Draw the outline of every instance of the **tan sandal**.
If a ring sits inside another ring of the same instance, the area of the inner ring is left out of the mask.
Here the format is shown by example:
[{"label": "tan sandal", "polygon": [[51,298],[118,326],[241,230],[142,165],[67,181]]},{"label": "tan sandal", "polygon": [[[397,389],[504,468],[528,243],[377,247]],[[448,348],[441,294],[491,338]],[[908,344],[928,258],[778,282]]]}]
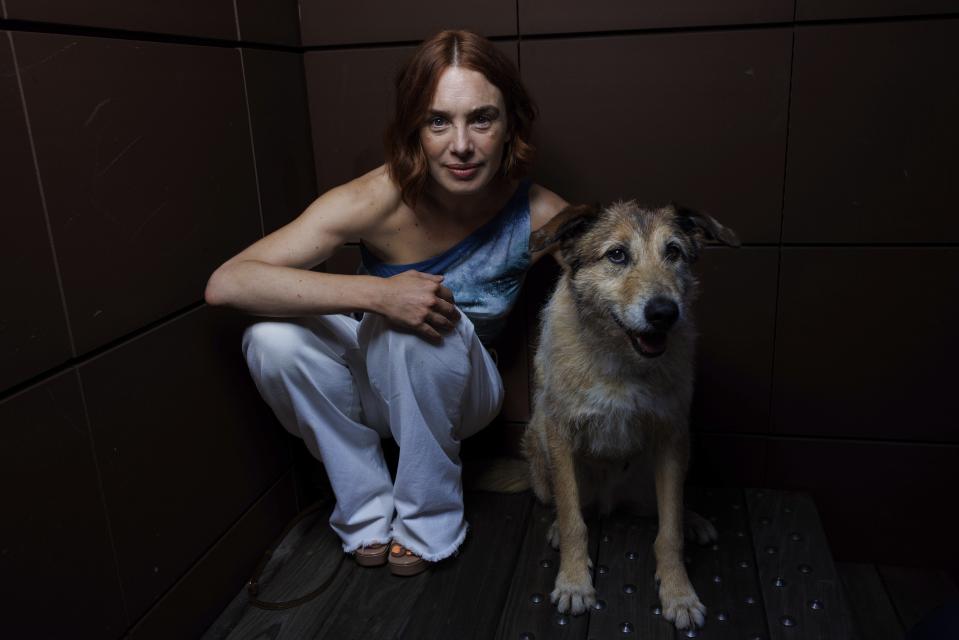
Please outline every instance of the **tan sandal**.
[{"label": "tan sandal", "polygon": [[388,561],[391,573],[398,576],[412,576],[421,573],[427,569],[430,563],[400,544],[394,543],[391,546]]},{"label": "tan sandal", "polygon": [[391,543],[382,543],[380,544],[373,544],[361,547],[355,550],[354,555],[357,564],[364,567],[372,567],[381,566],[387,562],[387,557]]}]

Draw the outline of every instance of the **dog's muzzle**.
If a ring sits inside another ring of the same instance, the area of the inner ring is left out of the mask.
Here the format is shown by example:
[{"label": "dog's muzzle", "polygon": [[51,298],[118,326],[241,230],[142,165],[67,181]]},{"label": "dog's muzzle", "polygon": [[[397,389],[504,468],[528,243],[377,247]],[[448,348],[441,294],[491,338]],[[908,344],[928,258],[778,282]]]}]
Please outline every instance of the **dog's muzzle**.
[{"label": "dog's muzzle", "polygon": [[627,332],[634,350],[644,357],[651,358],[657,357],[663,354],[666,350],[667,336],[666,332]]},{"label": "dog's muzzle", "polygon": [[668,332],[679,318],[679,308],[675,301],[663,296],[657,296],[647,302],[643,310],[643,314],[649,329],[642,331],[635,331],[628,329],[617,317],[617,321],[626,333],[634,350],[642,356],[648,358],[658,357],[666,351]]},{"label": "dog's muzzle", "polygon": [[646,304],[644,310],[644,315],[647,321],[653,328],[657,332],[667,332],[675,323],[679,316],[679,308],[676,302],[663,296],[658,296],[649,300]]}]

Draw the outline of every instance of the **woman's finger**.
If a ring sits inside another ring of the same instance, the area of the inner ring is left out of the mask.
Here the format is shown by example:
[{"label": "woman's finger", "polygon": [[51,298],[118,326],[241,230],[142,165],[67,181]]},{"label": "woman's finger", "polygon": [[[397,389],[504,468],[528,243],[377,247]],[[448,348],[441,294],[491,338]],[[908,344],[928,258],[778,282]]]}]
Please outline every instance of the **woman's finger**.
[{"label": "woman's finger", "polygon": [[441,332],[450,332],[454,327],[453,323],[450,320],[439,313],[435,312],[429,312],[427,316],[426,323]]},{"label": "woman's finger", "polygon": [[459,310],[452,304],[441,299],[437,299],[437,300],[433,307],[436,311],[444,316],[452,323],[458,322],[460,315]]},{"label": "woman's finger", "polygon": [[437,296],[451,303],[455,303],[452,291],[448,288],[441,285],[438,289]]},{"label": "woman's finger", "polygon": [[429,341],[434,343],[442,341],[442,336],[427,323],[421,323],[415,330],[423,337]]}]

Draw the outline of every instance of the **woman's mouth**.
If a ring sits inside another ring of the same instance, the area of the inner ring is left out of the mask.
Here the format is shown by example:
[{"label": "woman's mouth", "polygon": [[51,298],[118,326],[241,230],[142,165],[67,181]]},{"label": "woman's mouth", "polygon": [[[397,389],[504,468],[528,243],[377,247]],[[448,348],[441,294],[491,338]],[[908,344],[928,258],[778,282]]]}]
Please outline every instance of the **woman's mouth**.
[{"label": "woman's mouth", "polygon": [[459,180],[470,180],[477,174],[482,164],[475,163],[470,164],[449,164],[445,165],[447,170],[451,173],[453,177]]}]

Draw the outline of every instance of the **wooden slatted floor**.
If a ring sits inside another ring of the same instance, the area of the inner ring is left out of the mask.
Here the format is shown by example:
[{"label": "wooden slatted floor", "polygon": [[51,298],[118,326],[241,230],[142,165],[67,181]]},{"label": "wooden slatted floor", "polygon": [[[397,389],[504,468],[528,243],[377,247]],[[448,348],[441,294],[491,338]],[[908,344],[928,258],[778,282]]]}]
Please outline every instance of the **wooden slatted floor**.
[{"label": "wooden slatted floor", "polygon": [[[690,491],[688,505],[713,521],[720,533],[719,543],[707,546],[687,545],[687,563],[691,581],[709,610],[705,628],[681,634],[660,616],[653,577],[652,543],[656,525],[654,520],[618,515],[590,520],[590,548],[599,603],[588,614],[575,617],[559,615],[548,601],[559,558],[545,541],[552,514],[528,493],[507,495],[479,492],[467,494],[467,517],[472,529],[458,556],[415,578],[394,578],[386,568],[362,569],[339,551],[339,543],[326,523],[330,506],[298,525],[282,543],[261,578],[263,601],[296,599],[329,579],[329,585],[316,599],[289,611],[267,611],[249,606],[246,591],[240,592],[203,638],[240,640],[329,638],[492,639],[712,638],[788,640],[808,638],[897,638],[931,608],[934,600],[948,597],[956,587],[941,573],[942,582],[929,587],[928,572],[884,568],[885,574],[871,565],[841,565],[837,573],[812,501],[806,494],[761,490],[715,489]],[[899,597],[886,586],[899,584]]]}]

